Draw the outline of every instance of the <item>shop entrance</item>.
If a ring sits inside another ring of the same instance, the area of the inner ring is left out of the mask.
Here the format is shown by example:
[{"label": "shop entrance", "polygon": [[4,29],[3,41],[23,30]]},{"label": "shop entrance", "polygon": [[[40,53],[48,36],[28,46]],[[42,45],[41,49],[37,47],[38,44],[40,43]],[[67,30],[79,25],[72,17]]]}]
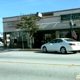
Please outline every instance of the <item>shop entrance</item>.
[{"label": "shop entrance", "polygon": [[44,31],[42,32],[37,32],[34,36],[34,48],[40,48],[42,44],[46,43],[50,41],[56,37],[55,35],[55,31]]},{"label": "shop entrance", "polygon": [[34,48],[40,48],[43,43],[44,45],[44,34],[40,32],[39,32],[35,34],[34,37]]}]

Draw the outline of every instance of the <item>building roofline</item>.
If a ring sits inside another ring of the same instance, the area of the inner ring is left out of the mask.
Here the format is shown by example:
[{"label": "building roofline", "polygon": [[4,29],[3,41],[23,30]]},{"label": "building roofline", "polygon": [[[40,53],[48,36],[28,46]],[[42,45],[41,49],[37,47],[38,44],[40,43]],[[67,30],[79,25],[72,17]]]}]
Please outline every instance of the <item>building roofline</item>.
[{"label": "building roofline", "polygon": [[9,17],[3,17],[3,19],[11,18],[20,17],[18,16],[13,16]]},{"label": "building roofline", "polygon": [[59,10],[47,12],[41,12],[44,13],[49,13],[54,12],[52,13],[56,12],[60,12],[73,10],[79,10],[80,8],[69,8],[67,9]]},{"label": "building roofline", "polygon": [[68,11],[75,10],[79,10],[80,8],[74,8],[70,9],[67,9],[63,10],[53,11],[55,12],[59,12]]},{"label": "building roofline", "polygon": [[[46,12],[42,12],[42,14],[50,13],[61,12],[73,10],[79,10],[80,8],[71,8],[71,9],[59,10]],[[4,19],[11,18],[19,17],[21,15],[16,16],[6,17],[2,18]],[[28,15],[30,14],[25,14]]]},{"label": "building roofline", "polygon": [[[20,15],[17,15],[17,16],[5,17],[1,18],[4,19],[11,18],[20,17]],[[21,14],[23,15],[27,15],[28,16],[30,14]]]}]

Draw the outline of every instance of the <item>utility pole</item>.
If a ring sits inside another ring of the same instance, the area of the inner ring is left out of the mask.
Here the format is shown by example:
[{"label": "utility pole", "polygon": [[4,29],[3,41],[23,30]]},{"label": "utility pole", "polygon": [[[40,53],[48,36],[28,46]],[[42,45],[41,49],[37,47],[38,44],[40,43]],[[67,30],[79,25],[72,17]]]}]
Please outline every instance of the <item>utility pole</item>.
[{"label": "utility pole", "polygon": [[73,26],[75,26],[77,24],[74,25],[74,23],[72,19],[72,15],[71,13],[70,20],[69,24],[70,26],[72,38],[73,36],[76,40],[77,39],[77,35],[75,31],[73,30]]}]

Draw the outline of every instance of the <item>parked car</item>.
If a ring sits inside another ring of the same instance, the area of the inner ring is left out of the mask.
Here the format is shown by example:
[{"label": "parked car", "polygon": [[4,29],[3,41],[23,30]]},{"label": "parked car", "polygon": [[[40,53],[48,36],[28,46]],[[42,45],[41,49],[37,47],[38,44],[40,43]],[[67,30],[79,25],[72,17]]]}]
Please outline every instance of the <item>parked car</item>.
[{"label": "parked car", "polygon": [[41,48],[42,51],[45,52],[51,51],[55,51],[63,53],[71,52],[75,53],[80,50],[80,42],[70,38],[57,38],[55,39],[54,39],[47,43],[42,45]]},{"label": "parked car", "polygon": [[0,41],[0,46],[3,46],[3,42]]}]

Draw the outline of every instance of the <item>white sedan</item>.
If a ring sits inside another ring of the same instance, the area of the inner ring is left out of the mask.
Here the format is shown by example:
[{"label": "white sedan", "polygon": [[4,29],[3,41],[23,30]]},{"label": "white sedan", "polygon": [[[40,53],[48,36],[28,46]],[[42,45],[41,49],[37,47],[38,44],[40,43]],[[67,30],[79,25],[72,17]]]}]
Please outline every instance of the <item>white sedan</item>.
[{"label": "white sedan", "polygon": [[54,39],[47,43],[42,45],[41,48],[42,51],[45,52],[52,51],[50,52],[55,51],[63,53],[71,52],[76,53],[78,51],[80,51],[80,42],[70,38],[58,38]]},{"label": "white sedan", "polygon": [[0,40],[0,44],[2,45],[3,44]]}]

